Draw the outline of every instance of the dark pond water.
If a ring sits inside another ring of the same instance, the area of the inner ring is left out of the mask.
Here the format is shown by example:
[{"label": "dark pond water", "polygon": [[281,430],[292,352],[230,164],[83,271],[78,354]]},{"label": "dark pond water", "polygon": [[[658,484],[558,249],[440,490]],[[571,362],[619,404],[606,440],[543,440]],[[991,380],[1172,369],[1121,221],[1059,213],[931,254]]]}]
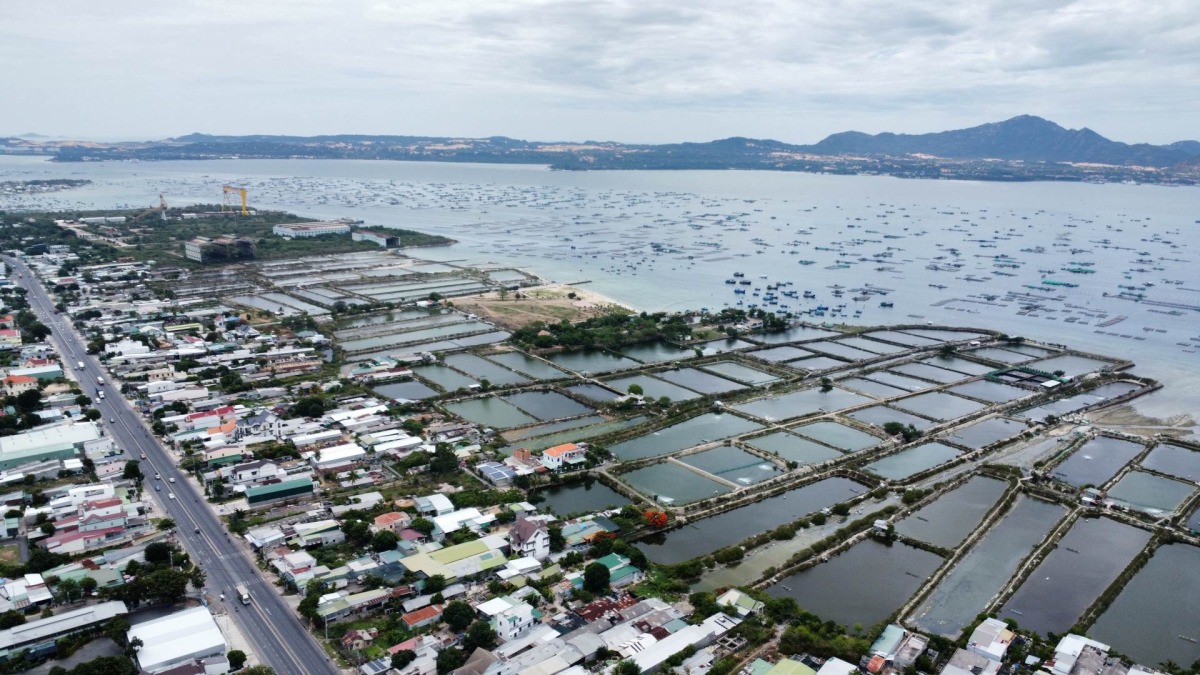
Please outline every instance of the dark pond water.
[{"label": "dark pond water", "polygon": [[867,491],[861,484],[838,477],[823,480],[713,517],[694,522],[656,537],[639,541],[638,545],[651,561],[662,564],[673,564],[709,554],[715,551],[852,498]]},{"label": "dark pond water", "polygon": [[421,400],[438,396],[438,392],[418,381],[392,383],[375,386],[372,390],[384,397],[399,400]]},{"label": "dark pond water", "polygon": [[943,579],[913,616],[918,628],[955,639],[989,603],[1016,571],[1018,566],[1046,536],[1067,512],[1062,506],[1022,496],[1017,499],[1012,508]]},{"label": "dark pond water", "polygon": [[979,525],[985,515],[997,502],[1008,486],[1006,482],[981,476],[976,476],[960,486],[896,523],[896,531],[900,534],[944,548],[955,548]]},{"label": "dark pond water", "polygon": [[1154,448],[1142,462],[1142,467],[1195,482],[1200,482],[1200,453],[1177,445],[1163,444]]},{"label": "dark pond water", "polygon": [[1138,554],[1151,538],[1148,532],[1105,518],[1079,519],[1053,550],[1041,563],[1002,608],[999,617],[1003,619],[1011,618],[1017,621],[1021,628],[1044,634],[1049,632],[1062,633],[1071,627],[1086,609]]},{"label": "dark pond water", "polygon": [[845,626],[861,624],[865,627],[878,623],[897,610],[944,561],[935,554],[898,543],[888,546],[873,539],[867,539],[826,562],[788,577],[767,589],[767,593],[775,597],[793,597],[803,609]]},{"label": "dark pond water", "polygon": [[1142,445],[1124,440],[1103,436],[1098,436],[1078,449],[1066,460],[1053,469],[1052,476],[1076,487],[1087,485],[1101,485],[1112,479],[1120,469],[1145,449]]},{"label": "dark pond water", "polygon": [[592,480],[561,486],[552,487],[537,491],[538,495],[545,497],[545,501],[538,503],[539,508],[547,509],[561,517],[577,513],[587,513],[614,508],[622,507],[631,503],[629,499],[600,482]]},{"label": "dark pond water", "polygon": [[1200,657],[1200,605],[1200,549],[1184,544],[1174,544],[1160,547],[1146,565],[1129,582],[1106,611],[1093,626],[1090,632],[1092,636],[1143,664],[1158,664],[1169,660],[1182,665],[1190,665]]}]

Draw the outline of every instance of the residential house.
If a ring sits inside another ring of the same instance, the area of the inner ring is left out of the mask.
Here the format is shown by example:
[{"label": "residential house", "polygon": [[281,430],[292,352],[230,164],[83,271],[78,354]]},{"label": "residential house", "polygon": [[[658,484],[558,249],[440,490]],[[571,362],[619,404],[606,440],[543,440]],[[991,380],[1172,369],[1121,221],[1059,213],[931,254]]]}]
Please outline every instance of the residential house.
[{"label": "residential house", "polygon": [[527,603],[507,596],[494,598],[478,605],[476,609],[491,625],[501,640],[506,642],[517,638],[531,630],[537,623],[533,607]]},{"label": "residential house", "polygon": [[568,443],[546,449],[543,453],[541,461],[546,468],[552,471],[557,471],[586,461],[586,450],[575,443]]},{"label": "residential house", "polygon": [[0,348],[9,349],[15,349],[21,347],[22,340],[20,331],[11,328],[0,329]]},{"label": "residential house", "polygon": [[398,535],[404,530],[408,528],[412,520],[410,515],[404,512],[397,511],[383,514],[374,518],[374,524],[377,531],[390,531]]},{"label": "residential house", "polygon": [[4,389],[7,395],[15,396],[27,391],[38,389],[39,381],[36,377],[32,377],[23,375],[8,375],[3,380]]},{"label": "residential house", "polygon": [[422,515],[427,517],[432,516],[440,516],[449,514],[455,511],[455,507],[449,498],[444,495],[438,494],[435,494],[424,497],[417,497],[415,501],[418,512]]},{"label": "residential house", "polygon": [[441,618],[443,607],[435,604],[407,613],[402,616],[402,620],[410,631],[436,622]]},{"label": "residential house", "polygon": [[361,651],[368,647],[372,644],[374,639],[378,634],[378,630],[374,628],[369,629],[353,629],[344,634],[341,642],[344,649],[356,651]]},{"label": "residential house", "polygon": [[544,560],[550,556],[550,538],[548,530],[544,522],[525,518],[518,518],[509,532],[510,547],[513,554],[518,556],[534,558],[538,560]]}]

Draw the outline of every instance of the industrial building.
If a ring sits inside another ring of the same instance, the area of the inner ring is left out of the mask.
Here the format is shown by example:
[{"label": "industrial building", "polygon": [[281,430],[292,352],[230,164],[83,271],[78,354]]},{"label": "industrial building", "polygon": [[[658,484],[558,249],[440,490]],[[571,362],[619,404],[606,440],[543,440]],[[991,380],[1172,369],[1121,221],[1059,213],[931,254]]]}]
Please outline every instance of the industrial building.
[{"label": "industrial building", "polygon": [[26,623],[0,632],[0,662],[6,661],[14,654],[26,649],[30,650],[29,658],[39,658],[56,653],[57,639],[90,629],[98,625],[128,613],[126,605],[119,601],[109,601]]},{"label": "industrial building", "polygon": [[144,672],[155,673],[210,657],[225,655],[227,644],[214,619],[206,607],[201,606],[184,610],[162,617],[133,625],[128,632],[128,639],[140,638],[142,645],[137,654],[137,661]]},{"label": "industrial building", "polygon": [[309,478],[302,478],[271,484],[247,488],[245,494],[248,505],[252,507],[278,500],[289,499],[313,494],[314,486],[313,481]]},{"label": "industrial building", "polygon": [[334,222],[318,222],[282,224],[275,225],[272,230],[275,235],[292,238],[299,237],[315,237],[329,235],[347,234],[351,232],[350,226],[346,223]]},{"label": "industrial building", "polygon": [[352,233],[352,240],[357,241],[364,241],[373,243],[383,248],[395,248],[400,246],[400,239],[398,236],[374,231],[360,230]]},{"label": "industrial building", "polygon": [[205,262],[254,259],[255,255],[254,243],[252,239],[230,235],[223,235],[217,238],[197,237],[184,243],[184,256],[191,260],[199,262]]},{"label": "industrial building", "polygon": [[36,429],[20,434],[0,438],[0,470],[6,470],[26,463],[57,459],[72,459],[84,448],[84,444],[101,438],[99,428],[91,421]]}]

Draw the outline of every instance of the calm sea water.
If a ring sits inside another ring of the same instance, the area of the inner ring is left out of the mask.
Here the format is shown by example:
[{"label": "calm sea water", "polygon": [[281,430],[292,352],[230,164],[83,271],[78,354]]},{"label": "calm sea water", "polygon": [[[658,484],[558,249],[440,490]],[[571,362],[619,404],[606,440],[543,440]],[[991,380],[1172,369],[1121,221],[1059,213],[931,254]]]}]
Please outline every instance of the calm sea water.
[{"label": "calm sea water", "polygon": [[[1200,282],[1194,282],[1200,192],[1193,188],[1045,183],[1009,184],[741,171],[611,172],[553,172],[544,167],[321,160],[228,160],[193,162],[54,164],[36,157],[0,157],[0,179],[87,178],[93,185],[50,195],[0,198],[0,208],[140,207],[156,203],[159,192],[172,204],[218,203],[222,183],[245,184],[255,206],[286,209],[313,217],[355,217],[374,227],[406,227],[454,237],[456,246],[421,250],[422,257],[473,264],[514,265],[560,282],[591,281],[591,288],[640,309],[718,308],[741,300],[724,281],[734,272],[814,291],[816,300],[781,302],[794,311],[828,305],[826,320],[867,324],[926,321],[992,328],[1114,355],[1135,355],[1139,372],[1169,383],[1169,391],[1143,399],[1138,409],[1154,417],[1190,413],[1200,404]],[[830,295],[833,287],[887,289],[895,308]],[[1109,327],[1098,323],[1120,316],[1128,318]]]}]

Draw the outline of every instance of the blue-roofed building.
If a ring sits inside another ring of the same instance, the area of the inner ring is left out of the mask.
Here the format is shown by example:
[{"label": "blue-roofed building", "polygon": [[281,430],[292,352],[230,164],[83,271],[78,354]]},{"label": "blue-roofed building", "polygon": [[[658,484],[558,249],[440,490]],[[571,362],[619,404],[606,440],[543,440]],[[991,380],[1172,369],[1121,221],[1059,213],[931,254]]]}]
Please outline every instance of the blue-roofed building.
[{"label": "blue-roofed building", "polygon": [[498,487],[506,487],[511,485],[516,475],[515,471],[507,465],[495,462],[484,462],[476,465],[476,469],[485,480]]}]

